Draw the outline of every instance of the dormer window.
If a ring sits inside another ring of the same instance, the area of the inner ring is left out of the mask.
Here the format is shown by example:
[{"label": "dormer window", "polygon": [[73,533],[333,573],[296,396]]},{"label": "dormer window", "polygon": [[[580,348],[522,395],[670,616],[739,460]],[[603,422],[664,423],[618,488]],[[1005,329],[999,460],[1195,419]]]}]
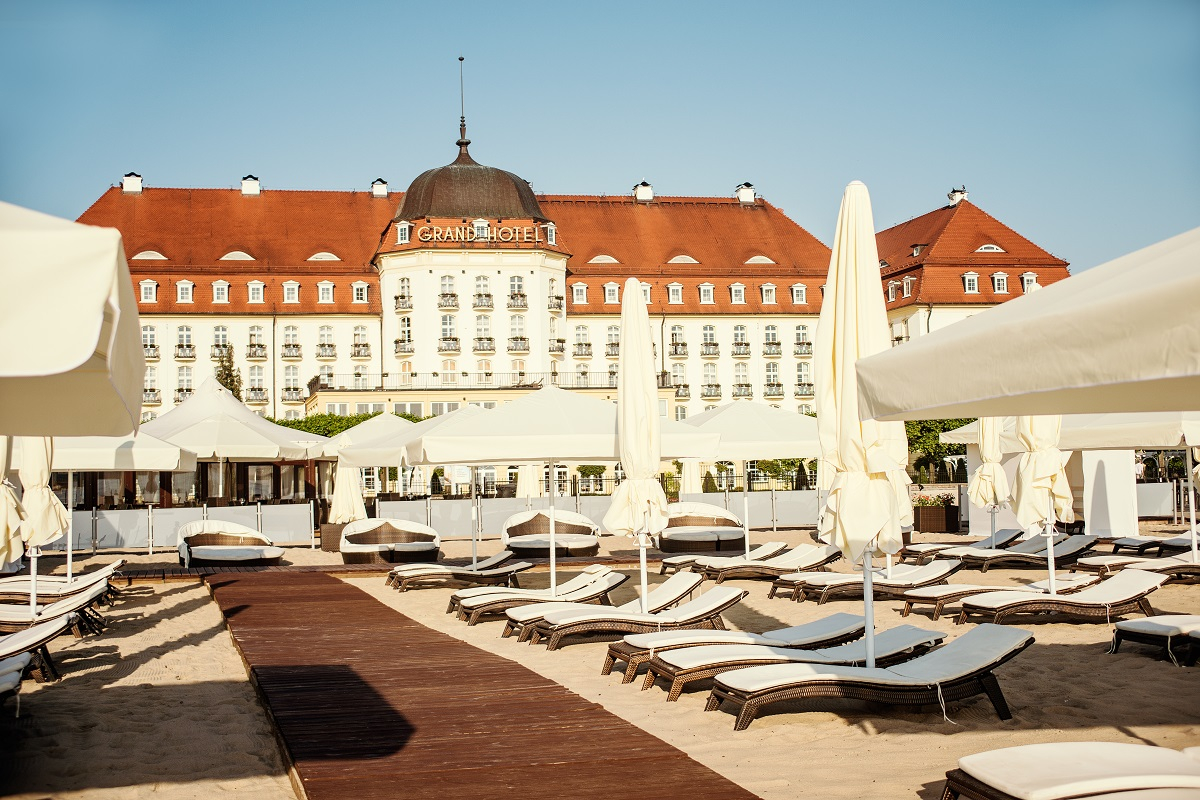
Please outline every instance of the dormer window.
[{"label": "dormer window", "polygon": [[334,303],[334,290],[335,286],[334,282],[324,281],[317,284],[318,290],[318,302],[324,304],[329,304]]},{"label": "dormer window", "polygon": [[996,294],[1008,294],[1008,277],[1006,273],[999,272],[1001,273],[993,273],[991,277],[992,278],[993,290]]},{"label": "dormer window", "polygon": [[682,285],[677,283],[673,283],[667,285],[668,293],[668,304],[683,304],[683,298]]},{"label": "dormer window", "polygon": [[139,283],[140,291],[140,302],[147,303],[157,302],[157,289],[158,285],[156,281],[150,280],[144,280]]},{"label": "dormer window", "polygon": [[552,223],[548,223],[545,227],[547,244],[551,246],[556,246],[556,226]]},{"label": "dormer window", "polygon": [[587,285],[582,283],[577,283],[572,286],[572,301],[576,304],[587,304]]},{"label": "dormer window", "polygon": [[251,261],[255,260],[253,256],[241,250],[236,250],[228,252],[218,260],[231,261]]},{"label": "dormer window", "polygon": [[309,261],[340,261],[341,259],[333,253],[326,251],[321,251],[314,254],[307,259]]},{"label": "dormer window", "polygon": [[592,264],[614,264],[621,263],[614,257],[607,254],[598,254],[589,260],[587,263]]},{"label": "dormer window", "polygon": [[927,245],[923,244],[916,244],[912,246],[911,255],[915,257],[919,256]]},{"label": "dormer window", "polygon": [[299,303],[299,292],[300,284],[295,281],[288,281],[283,283],[283,303]]},{"label": "dormer window", "polygon": [[407,244],[410,242],[411,228],[412,227],[410,223],[406,221],[401,221],[396,226],[397,237],[396,242],[398,244]]},{"label": "dormer window", "polygon": [[644,301],[648,306],[651,302],[651,285],[643,283],[640,284]]},{"label": "dormer window", "polygon": [[609,283],[604,285],[604,304],[619,304],[619,285],[615,283]]},{"label": "dormer window", "polygon": [[909,276],[904,278],[902,285],[902,293],[903,297],[907,298],[911,296],[913,286],[916,280],[911,276]]},{"label": "dormer window", "polygon": [[763,284],[761,288],[762,304],[776,304],[776,287],[772,284]]},{"label": "dormer window", "polygon": [[489,227],[487,219],[477,219],[473,221],[474,236],[477,241],[481,240],[486,241],[488,238],[488,231]]},{"label": "dormer window", "polygon": [[745,287],[741,284],[732,284],[730,287],[731,303],[736,304],[745,304]]},{"label": "dormer window", "polygon": [[368,303],[368,291],[369,283],[359,281],[352,284],[352,297],[354,303]]},{"label": "dormer window", "polygon": [[981,253],[1004,253],[1007,252],[997,245],[990,243],[981,246],[974,252]]},{"label": "dormer window", "polygon": [[965,294],[979,294],[978,281],[978,274],[973,272],[967,272],[962,275],[964,290]]},{"label": "dormer window", "polygon": [[138,253],[132,257],[132,260],[168,260],[166,256],[157,251],[151,250],[146,250]]},{"label": "dormer window", "polygon": [[714,304],[714,285],[709,283],[699,284],[699,295],[701,304]]},{"label": "dormer window", "polygon": [[894,302],[897,297],[897,289],[900,285],[899,282],[894,281],[890,281],[887,286],[887,298],[888,302]]},{"label": "dormer window", "polygon": [[193,282],[186,281],[180,281],[177,285],[177,302],[182,303],[193,303]]},{"label": "dormer window", "polygon": [[1021,275],[1022,292],[1028,293],[1038,288],[1040,288],[1037,282],[1037,274],[1032,272],[1028,272]]},{"label": "dormer window", "polygon": [[215,304],[227,304],[229,301],[229,283],[225,281],[217,281],[212,284],[213,298],[212,302]]},{"label": "dormer window", "polygon": [[791,286],[791,294],[793,304],[806,304],[806,286],[803,284],[796,284]]},{"label": "dormer window", "polygon": [[264,302],[264,283],[260,281],[251,281],[248,285],[248,303],[260,304]]}]

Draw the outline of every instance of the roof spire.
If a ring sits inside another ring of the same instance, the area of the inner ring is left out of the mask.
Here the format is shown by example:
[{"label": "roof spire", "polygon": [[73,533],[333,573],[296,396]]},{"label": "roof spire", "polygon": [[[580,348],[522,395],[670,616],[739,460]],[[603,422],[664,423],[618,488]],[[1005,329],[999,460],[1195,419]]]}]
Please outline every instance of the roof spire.
[{"label": "roof spire", "polygon": [[460,148],[460,157],[464,155],[469,155],[466,147],[470,144],[470,140],[466,138],[465,107],[465,97],[463,77],[463,67],[464,57],[459,56],[458,60],[460,65],[460,138],[456,143]]}]

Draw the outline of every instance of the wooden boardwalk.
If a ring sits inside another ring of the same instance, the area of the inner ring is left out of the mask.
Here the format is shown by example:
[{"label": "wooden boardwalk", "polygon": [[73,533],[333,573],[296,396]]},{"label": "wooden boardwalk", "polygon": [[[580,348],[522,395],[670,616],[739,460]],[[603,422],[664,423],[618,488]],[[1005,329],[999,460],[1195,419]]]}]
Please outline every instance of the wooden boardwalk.
[{"label": "wooden boardwalk", "polygon": [[419,624],[355,588],[319,571],[223,573],[206,578],[280,735],[298,782],[310,800],[408,798],[616,798],[632,796],[670,800],[742,799],[754,796],[673,747],[527,668]]}]

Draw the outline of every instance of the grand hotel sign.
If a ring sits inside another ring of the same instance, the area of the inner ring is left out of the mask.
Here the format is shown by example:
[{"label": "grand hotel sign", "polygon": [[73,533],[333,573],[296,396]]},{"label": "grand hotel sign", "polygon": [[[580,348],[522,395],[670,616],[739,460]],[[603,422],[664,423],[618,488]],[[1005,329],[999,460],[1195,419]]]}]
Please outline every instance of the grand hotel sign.
[{"label": "grand hotel sign", "polygon": [[432,226],[423,226],[416,229],[417,239],[422,242],[471,242],[478,241],[512,243],[541,243],[541,226],[489,226],[484,235],[482,226],[461,225],[448,227]]}]

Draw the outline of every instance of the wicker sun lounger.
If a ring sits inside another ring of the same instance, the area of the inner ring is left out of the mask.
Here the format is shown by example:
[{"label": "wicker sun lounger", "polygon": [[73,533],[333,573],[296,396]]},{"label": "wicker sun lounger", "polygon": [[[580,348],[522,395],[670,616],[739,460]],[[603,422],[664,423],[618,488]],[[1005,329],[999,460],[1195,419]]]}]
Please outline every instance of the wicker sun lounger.
[{"label": "wicker sun lounger", "polygon": [[483,616],[503,613],[509,609],[532,604],[554,603],[561,602],[585,604],[596,603],[607,606],[611,605],[609,594],[628,580],[629,576],[619,572],[609,571],[594,582],[568,593],[545,597],[533,597],[521,595],[487,595],[463,600],[460,604],[458,612],[458,619],[467,621],[468,626],[475,626]]},{"label": "wicker sun lounger", "polygon": [[[434,573],[453,568],[446,564],[426,562],[408,562],[396,566],[389,572],[385,581],[385,585],[396,585],[401,576],[423,573]],[[466,565],[457,568],[457,569],[481,572],[495,569],[513,558],[513,551],[503,550],[499,553],[484,559],[478,560],[474,566]]]},{"label": "wicker sun lounger", "polygon": [[[905,603],[901,616],[909,616],[915,605],[934,605],[931,620],[939,619],[944,607],[967,597],[1004,589],[993,585],[942,584],[913,589],[903,592],[902,597]],[[1056,592],[1062,594],[1070,594],[1099,583],[1100,577],[1091,575],[1081,576],[1058,574],[1056,578]],[[1048,592],[1048,579],[1017,587],[1013,587],[1016,591]]]},{"label": "wicker sun lounger", "polygon": [[842,557],[841,549],[834,545],[801,545],[786,553],[760,562],[748,562],[723,566],[709,567],[697,565],[693,569],[719,584],[727,579],[738,578],[754,579],[759,578],[776,578],[785,574],[818,570]]},{"label": "wicker sun lounger", "polygon": [[1111,542],[1113,554],[1118,554],[1124,551],[1129,551],[1139,556],[1145,555],[1151,551],[1156,551],[1156,556],[1163,556],[1168,551],[1174,551],[1187,550],[1191,548],[1191,541],[1190,534],[1167,538],[1139,537],[1126,537],[1115,539]]},{"label": "wicker sun lounger", "polygon": [[1200,563],[1193,562],[1190,552],[1179,555],[1162,557],[1128,565],[1126,569],[1131,570],[1152,572],[1165,575],[1174,580],[1180,580],[1188,578],[1200,577]]},{"label": "wicker sun lounger", "polygon": [[[1015,552],[1014,549],[1002,550],[987,553],[963,554],[961,560],[965,568],[978,568],[984,573],[991,567],[1004,567],[1009,568],[1025,566],[1044,567],[1047,561],[1045,547],[1041,552],[1032,554]],[[1061,542],[1055,545],[1053,550],[1056,565],[1066,565],[1082,555],[1095,543],[1097,537],[1087,536],[1069,536]]]},{"label": "wicker sun lounger", "polygon": [[1052,742],[1006,748],[970,755],[959,759],[958,768],[948,772],[941,800],[1011,800],[1033,798],[1040,800],[1063,800],[1070,798],[1168,800],[1200,796],[1200,748],[1190,748],[1182,752],[1163,747],[1140,744],[1105,742]]},{"label": "wicker sun lounger", "polygon": [[913,660],[887,668],[842,667],[801,664],[776,664],[736,670],[716,677],[705,711],[713,711],[726,702],[740,707],[734,730],[744,730],[763,707],[781,701],[811,698],[850,698],[894,705],[940,705],[986,693],[1001,720],[1012,717],[993,671],[1034,642],[1032,634],[1023,630],[984,624],[973,629],[944,646]]},{"label": "wicker sun lounger", "polygon": [[694,563],[699,562],[709,565],[719,565],[760,561],[777,556],[787,550],[787,544],[783,542],[768,542],[755,547],[747,554],[740,556],[721,557],[698,554],[689,554],[665,557],[662,561],[660,567],[660,574],[664,575],[692,567]]},{"label": "wicker sun lounger", "polygon": [[1167,581],[1167,576],[1153,573],[1126,570],[1096,585],[1070,595],[1054,595],[1016,591],[997,591],[966,598],[956,622],[961,625],[973,615],[988,617],[997,624],[1010,615],[1059,612],[1086,620],[1107,622],[1116,616],[1139,611],[1147,616],[1155,614],[1146,597]]},{"label": "wicker sun lounger", "polygon": [[616,662],[626,663],[622,683],[632,682],[640,666],[658,653],[679,648],[707,645],[761,645],[813,649],[833,646],[860,638],[866,629],[862,615],[843,613],[836,613],[814,621],[796,626],[768,631],[761,634],[727,630],[684,630],[628,635],[621,640],[610,644],[601,671],[602,676],[610,674]]},{"label": "wicker sun lounger", "polygon": [[[460,603],[465,599],[487,595],[515,595],[549,599],[556,599],[549,589],[532,589],[510,588],[498,586],[477,586],[454,591],[449,601],[446,613],[456,613]],[[594,582],[604,575],[612,571],[610,567],[603,565],[591,565],[564,582],[558,584],[557,589],[558,595],[570,592]]]},{"label": "wicker sun lounger", "polygon": [[47,643],[61,635],[71,626],[73,621],[69,615],[64,615],[0,638],[0,673],[6,673],[19,663],[22,673],[27,667],[32,666],[32,673],[38,682],[58,680],[60,676],[47,648]]},{"label": "wicker sun lounger", "polygon": [[[74,576],[73,580],[67,581],[65,576],[38,576],[37,587],[39,601],[44,599],[47,604],[90,589],[97,585],[104,583],[108,585],[107,597],[116,592],[109,582],[124,564],[124,559],[120,559],[109,566],[87,573]],[[21,602],[28,603],[33,586],[31,575],[22,575],[0,580],[0,602],[5,603]]]},{"label": "wicker sun lounger", "polygon": [[[866,642],[861,640],[829,648],[809,650],[761,645],[719,646],[699,646],[658,653],[648,663],[642,690],[648,690],[661,677],[670,683],[667,700],[674,703],[689,684],[737,669],[767,664],[800,663],[841,666],[858,666],[866,661]],[[944,640],[945,634],[907,625],[876,633],[874,640],[876,667],[886,667],[924,654]]]},{"label": "wicker sun lounger", "polygon": [[[934,553],[935,558],[948,559],[961,559],[965,556],[980,558],[1011,553],[1038,554],[1045,554],[1047,545],[1046,536],[1037,534],[1024,539],[1021,539],[1002,548],[987,548],[974,545],[948,548]],[[1059,532],[1055,532],[1053,539],[1056,545],[1066,540],[1069,535]]]},{"label": "wicker sun lounger", "polygon": [[903,547],[899,553],[899,561],[903,563],[911,559],[915,564],[920,564],[935,557],[937,553],[951,548],[962,547],[976,547],[992,549],[1002,549],[1016,541],[1025,532],[1020,529],[1000,529],[994,536],[990,536],[966,546],[959,543],[921,543],[911,544]]},{"label": "wicker sun lounger", "polygon": [[[505,612],[508,618],[502,637],[509,637],[514,633],[518,633],[518,641],[528,641],[534,625],[548,613],[581,609],[587,611],[593,609],[581,603],[552,602],[550,603],[529,605],[510,609]],[[647,605],[648,613],[656,613],[677,604],[694,592],[703,580],[702,576],[692,573],[676,573],[662,583],[650,590],[647,595]],[[616,608],[623,611],[641,611],[641,601],[640,597]]]},{"label": "wicker sun lounger", "polygon": [[[802,574],[781,576],[772,587],[772,595],[788,592],[791,598],[801,602],[807,599],[813,599],[822,604],[839,597],[852,598],[863,598],[863,577],[861,573],[824,573]],[[921,566],[901,565],[894,567],[890,578],[883,574],[873,575],[873,595],[878,598],[895,598],[912,589],[945,583],[949,576],[961,568],[961,561],[936,561]]]},{"label": "wicker sun lounger", "polygon": [[1175,651],[1181,648],[1184,662],[1190,659],[1190,647],[1195,640],[1191,638],[1192,634],[1200,631],[1200,615],[1159,615],[1130,620],[1121,620],[1116,623],[1113,641],[1109,653],[1116,653],[1123,642],[1129,641],[1161,648],[1166,656],[1175,664],[1180,664],[1180,659]]},{"label": "wicker sun lounger", "polygon": [[102,600],[108,591],[107,583],[99,583],[87,590],[47,605],[38,607],[36,615],[32,616],[28,605],[0,605],[0,633],[14,633],[44,622],[48,622],[63,617],[71,617],[70,625],[76,636],[82,636],[84,630],[99,632],[104,628],[104,620],[90,608]]},{"label": "wicker sun lounger", "polygon": [[548,650],[556,650],[565,637],[579,634],[602,633],[633,634],[694,628],[723,629],[724,623],[721,614],[742,600],[748,592],[728,587],[714,587],[700,596],[676,608],[654,614],[626,611],[598,609],[594,611],[568,611],[549,614],[535,625],[531,637],[533,644],[544,640]]}]

